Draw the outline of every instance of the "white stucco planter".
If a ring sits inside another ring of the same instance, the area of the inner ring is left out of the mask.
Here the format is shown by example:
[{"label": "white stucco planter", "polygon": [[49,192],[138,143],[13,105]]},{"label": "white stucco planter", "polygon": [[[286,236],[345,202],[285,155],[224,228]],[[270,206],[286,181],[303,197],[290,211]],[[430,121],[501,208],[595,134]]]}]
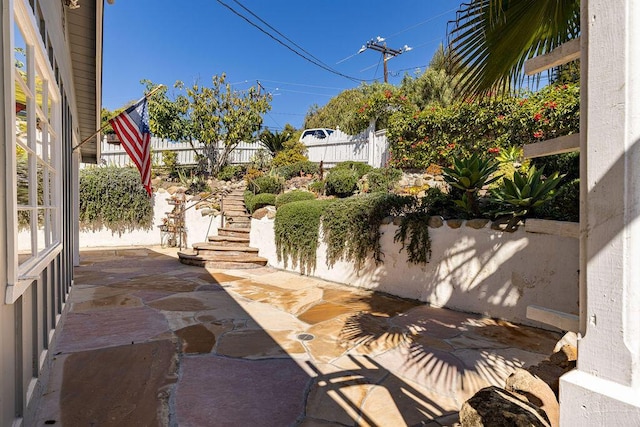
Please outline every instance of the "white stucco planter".
[{"label": "white stucco planter", "polygon": [[[153,203],[154,211],[153,226],[148,230],[134,230],[119,234],[105,228],[94,231],[79,231],[79,247],[83,248],[96,247],[148,246],[161,245],[161,233],[159,227],[167,212],[171,212],[173,208],[166,200],[171,196],[166,192],[153,194]],[[185,213],[185,222],[187,230],[187,241],[189,248],[193,243],[206,241],[207,235],[216,235],[220,222],[220,216],[202,216],[201,211],[191,207]],[[23,231],[19,233],[19,250],[25,251],[31,248],[30,233]],[[197,202],[187,202],[188,208]],[[40,241],[44,241],[44,236],[39,236]]]},{"label": "white stucco planter", "polygon": [[[120,235],[104,228],[96,231],[80,231],[79,240],[81,248],[96,247],[125,246],[146,246],[159,245],[161,241],[161,233],[159,227],[168,212],[172,212],[173,206],[166,201],[170,196],[167,192],[153,194],[154,215],[152,228],[148,230],[133,230]],[[187,243],[190,248],[193,243],[206,241],[208,235],[217,235],[217,230],[220,225],[220,216],[202,216],[201,211],[190,207],[197,202],[186,202],[185,223],[187,231]]]},{"label": "white stucco planter", "polygon": [[[330,268],[326,262],[326,244],[321,242],[317,251],[317,264],[313,276],[361,288],[375,290],[426,302],[433,305],[500,318],[522,324],[544,326],[526,318],[527,305],[537,305],[568,313],[578,313],[578,239],[547,234],[527,233],[523,227],[512,233],[492,230],[489,224],[479,230],[463,225],[455,230],[446,224],[441,227],[429,229],[432,242],[432,256],[429,263],[421,266],[408,264],[405,251],[400,252],[400,245],[392,241],[398,227],[392,224],[381,226],[384,262],[377,267],[372,259],[359,271],[355,271],[353,263],[339,262]],[[266,257],[272,267],[300,272],[278,259],[275,246],[273,220],[252,220],[251,245],[260,249],[260,256]]]}]

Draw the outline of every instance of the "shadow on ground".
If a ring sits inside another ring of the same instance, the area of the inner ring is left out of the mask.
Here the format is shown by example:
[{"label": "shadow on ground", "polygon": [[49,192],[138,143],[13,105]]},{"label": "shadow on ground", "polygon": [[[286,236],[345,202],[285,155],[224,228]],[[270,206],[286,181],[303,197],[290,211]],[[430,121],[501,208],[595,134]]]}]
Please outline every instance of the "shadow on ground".
[{"label": "shadow on ground", "polygon": [[357,290],[268,268],[214,272],[180,264],[169,249],[91,250],[82,252],[65,319],[58,329],[52,364],[43,394],[35,398],[35,419],[25,421],[26,425],[92,425],[109,426],[138,425],[223,426],[352,425],[450,425],[456,421],[456,413],[462,402],[483,386],[502,383],[513,368],[542,360],[556,341],[555,335],[529,328],[521,328],[371,292]]}]

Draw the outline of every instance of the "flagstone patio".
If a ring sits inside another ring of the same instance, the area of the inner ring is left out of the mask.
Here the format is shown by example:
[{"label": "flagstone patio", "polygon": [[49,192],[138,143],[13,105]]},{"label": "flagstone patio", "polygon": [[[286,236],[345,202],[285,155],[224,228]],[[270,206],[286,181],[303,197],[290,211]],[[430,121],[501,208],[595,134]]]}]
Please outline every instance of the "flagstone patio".
[{"label": "flagstone patio", "polygon": [[180,264],[173,248],[87,250],[81,253],[81,266],[75,270],[75,282],[53,353],[53,360],[42,395],[35,397],[38,410],[24,425],[72,425],[287,426],[353,425],[386,426],[419,425],[438,426],[455,425],[460,405],[478,390],[489,385],[503,386],[505,379],[515,368],[537,363],[551,354],[559,334],[434,307],[417,302],[352,288],[265,267],[248,270],[209,270]]}]

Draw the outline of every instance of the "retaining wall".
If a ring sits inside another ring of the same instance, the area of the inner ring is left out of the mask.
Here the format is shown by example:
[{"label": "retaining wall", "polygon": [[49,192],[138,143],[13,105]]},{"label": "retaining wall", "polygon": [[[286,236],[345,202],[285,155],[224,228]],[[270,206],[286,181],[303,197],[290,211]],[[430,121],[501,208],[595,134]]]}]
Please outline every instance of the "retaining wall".
[{"label": "retaining wall", "polygon": [[[527,305],[536,305],[572,314],[578,314],[578,238],[528,232],[525,225],[512,233],[492,229],[489,223],[478,229],[471,227],[479,225],[477,221],[450,221],[451,225],[461,225],[456,229],[446,224],[429,230],[432,242],[432,254],[430,262],[425,265],[408,264],[405,250],[400,252],[401,245],[392,242],[398,226],[391,224],[381,226],[384,262],[377,266],[371,259],[357,272],[352,263],[342,261],[329,268],[326,261],[326,245],[321,241],[317,251],[317,266],[312,276],[357,287],[380,291],[399,296],[419,300],[435,306],[482,314],[522,324],[545,326],[526,318]],[[300,271],[278,260],[275,246],[273,220],[252,220],[251,245],[260,249],[259,255],[268,259],[271,266],[292,271]]]}]

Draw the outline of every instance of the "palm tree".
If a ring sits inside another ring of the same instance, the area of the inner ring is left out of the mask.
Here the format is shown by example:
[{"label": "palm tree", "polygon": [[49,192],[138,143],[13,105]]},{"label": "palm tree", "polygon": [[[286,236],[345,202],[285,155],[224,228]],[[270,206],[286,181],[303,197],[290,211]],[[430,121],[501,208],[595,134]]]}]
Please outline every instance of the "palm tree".
[{"label": "palm tree", "polygon": [[284,150],[284,143],[289,139],[290,135],[288,132],[284,132],[280,133],[276,131],[275,133],[270,132],[269,130],[265,130],[260,137],[260,141],[263,146],[274,156],[280,151]]},{"label": "palm tree", "polygon": [[449,32],[449,46],[453,74],[459,73],[460,78],[458,88],[463,96],[486,94],[490,92],[505,93],[513,90],[524,78],[522,71],[525,61],[534,56],[546,53],[569,40],[578,37],[580,33],[580,0],[472,0],[461,6]]}]

